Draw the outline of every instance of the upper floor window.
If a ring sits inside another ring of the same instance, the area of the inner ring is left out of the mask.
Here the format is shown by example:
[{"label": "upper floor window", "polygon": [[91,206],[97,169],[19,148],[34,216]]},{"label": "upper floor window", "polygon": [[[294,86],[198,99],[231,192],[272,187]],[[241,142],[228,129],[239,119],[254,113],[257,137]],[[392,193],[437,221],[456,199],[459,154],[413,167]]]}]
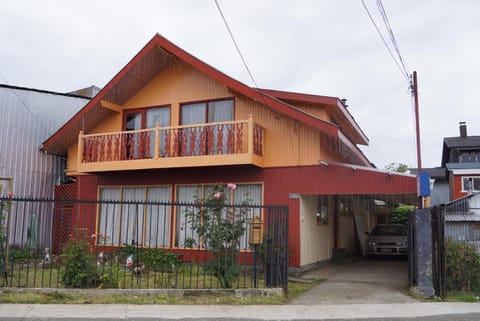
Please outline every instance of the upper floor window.
[{"label": "upper floor window", "polygon": [[480,152],[476,151],[464,151],[460,152],[458,161],[461,163],[472,162],[480,162]]},{"label": "upper floor window", "polygon": [[[157,107],[129,110],[125,111],[124,116],[124,122],[123,126],[125,131],[134,131],[124,135],[122,143],[123,148],[122,159],[152,158],[154,154],[155,131],[154,129],[158,123],[162,127],[170,127],[170,106],[164,106],[162,107]],[[163,139],[160,148],[160,154],[165,153],[165,143]],[[138,132],[143,129],[152,129],[150,130],[145,130]]]},{"label": "upper floor window", "polygon": [[148,128],[155,128],[156,124],[158,124],[162,127],[166,127],[170,126],[170,107],[165,106],[163,107],[158,107],[139,109],[125,111],[124,122],[124,130],[128,131],[131,130],[136,130]]},{"label": "upper floor window", "polygon": [[232,98],[227,100],[221,100],[201,102],[189,103],[181,105],[181,125],[188,125],[208,123],[221,122],[228,121],[232,121],[234,116],[234,101]]},{"label": "upper floor window", "polygon": [[180,147],[180,152],[182,156],[208,155],[211,154],[228,154],[232,152],[233,145],[228,143],[228,132],[233,133],[233,124],[222,124],[222,122],[234,121],[234,99],[228,99],[226,100],[221,100],[201,102],[189,103],[181,105],[181,118],[180,116],[181,125],[190,125],[207,124],[209,125],[191,126],[186,126],[182,131],[183,140]]},{"label": "upper floor window", "polygon": [[462,177],[462,191],[465,192],[476,192],[480,191],[480,177]]}]

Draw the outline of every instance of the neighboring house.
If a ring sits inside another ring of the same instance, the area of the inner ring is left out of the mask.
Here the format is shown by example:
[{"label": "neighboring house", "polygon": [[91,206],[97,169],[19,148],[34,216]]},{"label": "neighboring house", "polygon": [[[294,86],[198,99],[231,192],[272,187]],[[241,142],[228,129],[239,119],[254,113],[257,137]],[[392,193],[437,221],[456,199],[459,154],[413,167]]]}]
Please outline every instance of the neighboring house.
[{"label": "neighboring house", "polygon": [[[368,145],[368,140],[341,99],[334,97],[252,88],[224,74],[181,49],[160,35],[155,35],[145,46],[88,104],[59,130],[44,142],[43,151],[68,158],[67,174],[75,181],[72,197],[82,199],[192,202],[195,195],[202,195],[218,182],[235,183],[238,187],[231,196],[232,202],[241,202],[246,196],[255,203],[270,205],[287,205],[289,209],[289,245],[291,252],[290,267],[304,267],[331,259],[335,250],[344,249],[349,253],[358,252],[364,241],[364,231],[371,230],[380,216],[388,212],[388,207],[401,203],[417,202],[415,176],[383,172],[375,168],[356,145]],[[131,229],[121,231],[121,224],[104,226],[110,217],[118,217],[122,223],[122,214],[100,207],[96,220],[81,223],[92,232],[107,230],[113,246],[120,246],[131,239]],[[147,231],[150,224],[160,224],[164,235],[162,247],[181,247],[186,243],[179,232],[185,219],[184,214],[172,212],[161,222],[151,222],[145,219],[137,223]],[[142,235],[143,245],[148,246],[150,236]]]},{"label": "neighboring house", "polygon": [[444,139],[442,158],[442,167],[447,168],[449,176],[450,188],[450,199],[455,200],[471,193],[480,191],[480,136],[467,136],[467,127],[465,123],[460,123],[460,137],[450,137]]},{"label": "neighboring house", "polygon": [[48,91],[0,84],[0,107],[2,114],[0,121],[0,183],[4,184],[7,190],[10,185],[14,194],[21,197],[54,197],[54,186],[60,183],[66,177],[64,172],[66,165],[65,158],[41,151],[41,144],[87,103],[91,97],[81,96],[74,93],[67,94]]},{"label": "neighboring house", "polygon": [[423,169],[430,174],[430,176],[433,181],[432,196],[431,205],[437,205],[461,198],[471,193],[480,191],[480,136],[467,136],[467,127],[465,122],[459,123],[460,136],[456,137],[448,137],[444,138],[442,155],[441,167]]},{"label": "neighboring house", "polygon": [[[54,198],[54,187],[65,180],[66,159],[40,150],[42,142],[56,131],[88,102],[91,98],[72,93],[68,94],[7,85],[0,85],[0,109],[2,113],[0,120],[0,176],[1,192],[4,196],[7,192],[13,192],[16,197],[27,198]],[[9,244],[16,244],[26,240],[33,225],[37,229],[48,228],[48,224],[52,219],[51,211],[45,210],[39,211],[40,204],[36,203],[23,212],[18,208],[12,209],[18,213],[26,213],[21,215],[17,215],[9,233]],[[37,245],[42,246],[48,245],[50,241],[50,234],[43,231],[35,231],[44,238]],[[36,247],[36,243],[30,245]]]},{"label": "neighboring house", "polygon": [[445,238],[449,238],[458,242],[467,242],[475,246],[480,254],[480,193],[472,193],[468,195],[445,204]]}]

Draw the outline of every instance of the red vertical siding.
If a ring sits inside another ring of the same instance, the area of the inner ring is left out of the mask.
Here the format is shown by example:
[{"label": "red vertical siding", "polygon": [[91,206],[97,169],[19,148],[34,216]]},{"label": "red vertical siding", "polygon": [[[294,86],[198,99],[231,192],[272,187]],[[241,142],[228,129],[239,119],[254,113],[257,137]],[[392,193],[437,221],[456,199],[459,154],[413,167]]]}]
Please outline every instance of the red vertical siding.
[{"label": "red vertical siding", "polygon": [[[295,195],[344,194],[416,194],[416,178],[408,175],[387,174],[379,171],[366,169],[354,169],[349,167],[332,164],[327,166],[322,165],[298,167],[287,167],[262,169],[252,166],[236,166],[177,169],[104,174],[100,175],[79,176],[77,180],[78,198],[83,199],[96,199],[98,186],[125,185],[204,184],[221,182],[226,183],[231,182],[235,183],[264,182],[264,205],[285,205],[289,207],[289,245],[292,255],[289,262],[291,266],[300,266],[300,237],[299,200]],[[79,223],[86,227],[94,229],[95,225],[94,219],[84,223],[80,218]]]}]

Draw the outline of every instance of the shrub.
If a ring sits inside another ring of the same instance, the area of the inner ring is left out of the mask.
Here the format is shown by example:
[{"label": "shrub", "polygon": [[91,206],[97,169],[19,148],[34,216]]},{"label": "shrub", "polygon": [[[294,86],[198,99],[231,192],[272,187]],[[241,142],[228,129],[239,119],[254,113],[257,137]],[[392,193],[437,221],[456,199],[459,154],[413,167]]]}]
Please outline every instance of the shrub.
[{"label": "shrub", "polygon": [[[245,235],[246,227],[246,212],[245,208],[235,209],[227,206],[226,201],[225,186],[217,184],[206,199],[195,199],[196,206],[191,210],[186,210],[186,216],[193,229],[197,234],[202,243],[203,247],[208,251],[212,258],[206,267],[207,272],[216,277],[223,288],[232,288],[234,280],[238,277],[240,271],[237,256],[239,252],[240,244],[240,238]],[[233,184],[228,184],[226,189],[233,190],[237,187]],[[191,238],[189,246],[192,246],[197,242]],[[244,205],[248,205],[246,201]]]},{"label": "shrub", "polygon": [[135,263],[143,262],[148,269],[155,270],[168,271],[173,269],[180,264],[178,254],[166,252],[160,249],[154,248],[142,248],[128,245],[130,246],[123,247],[119,251],[119,256],[123,262],[131,255],[135,256],[134,257]]},{"label": "shrub", "polygon": [[471,244],[464,242],[458,242],[448,239],[445,244],[446,264],[446,286],[447,290],[453,291],[480,292],[480,255],[476,252],[476,248]]},{"label": "shrub", "polygon": [[95,256],[90,246],[90,239],[88,230],[78,228],[73,230],[69,240],[62,252],[64,267],[61,277],[61,279],[65,287],[72,288],[90,287],[95,284],[95,280],[97,279],[96,270],[96,261]]},{"label": "shrub", "polygon": [[389,217],[389,223],[394,224],[401,224],[407,228],[408,228],[408,218],[410,214],[411,216],[415,209],[415,207],[410,205],[400,205],[392,210]]}]

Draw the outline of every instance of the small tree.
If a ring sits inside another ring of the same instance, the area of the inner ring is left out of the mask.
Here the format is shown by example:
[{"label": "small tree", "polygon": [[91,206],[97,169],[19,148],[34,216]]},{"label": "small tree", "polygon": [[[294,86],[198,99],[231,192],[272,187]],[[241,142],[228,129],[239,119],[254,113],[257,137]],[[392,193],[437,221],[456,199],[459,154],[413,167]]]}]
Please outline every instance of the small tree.
[{"label": "small tree", "polygon": [[[223,288],[232,288],[232,283],[239,274],[239,266],[237,261],[237,257],[240,249],[240,238],[245,235],[247,210],[245,207],[230,207],[226,202],[225,186],[221,185],[216,185],[206,199],[195,198],[195,207],[186,211],[186,217],[188,222],[197,234],[199,241],[212,257],[208,265],[208,272],[215,276]],[[237,187],[233,184],[228,184],[226,187],[228,191],[232,191]],[[190,239],[185,242],[192,247],[197,241]],[[245,203],[241,205],[247,205],[246,201]]]},{"label": "small tree", "polygon": [[392,172],[405,173],[409,170],[409,169],[408,165],[401,163],[392,162],[384,167],[387,170]]}]

